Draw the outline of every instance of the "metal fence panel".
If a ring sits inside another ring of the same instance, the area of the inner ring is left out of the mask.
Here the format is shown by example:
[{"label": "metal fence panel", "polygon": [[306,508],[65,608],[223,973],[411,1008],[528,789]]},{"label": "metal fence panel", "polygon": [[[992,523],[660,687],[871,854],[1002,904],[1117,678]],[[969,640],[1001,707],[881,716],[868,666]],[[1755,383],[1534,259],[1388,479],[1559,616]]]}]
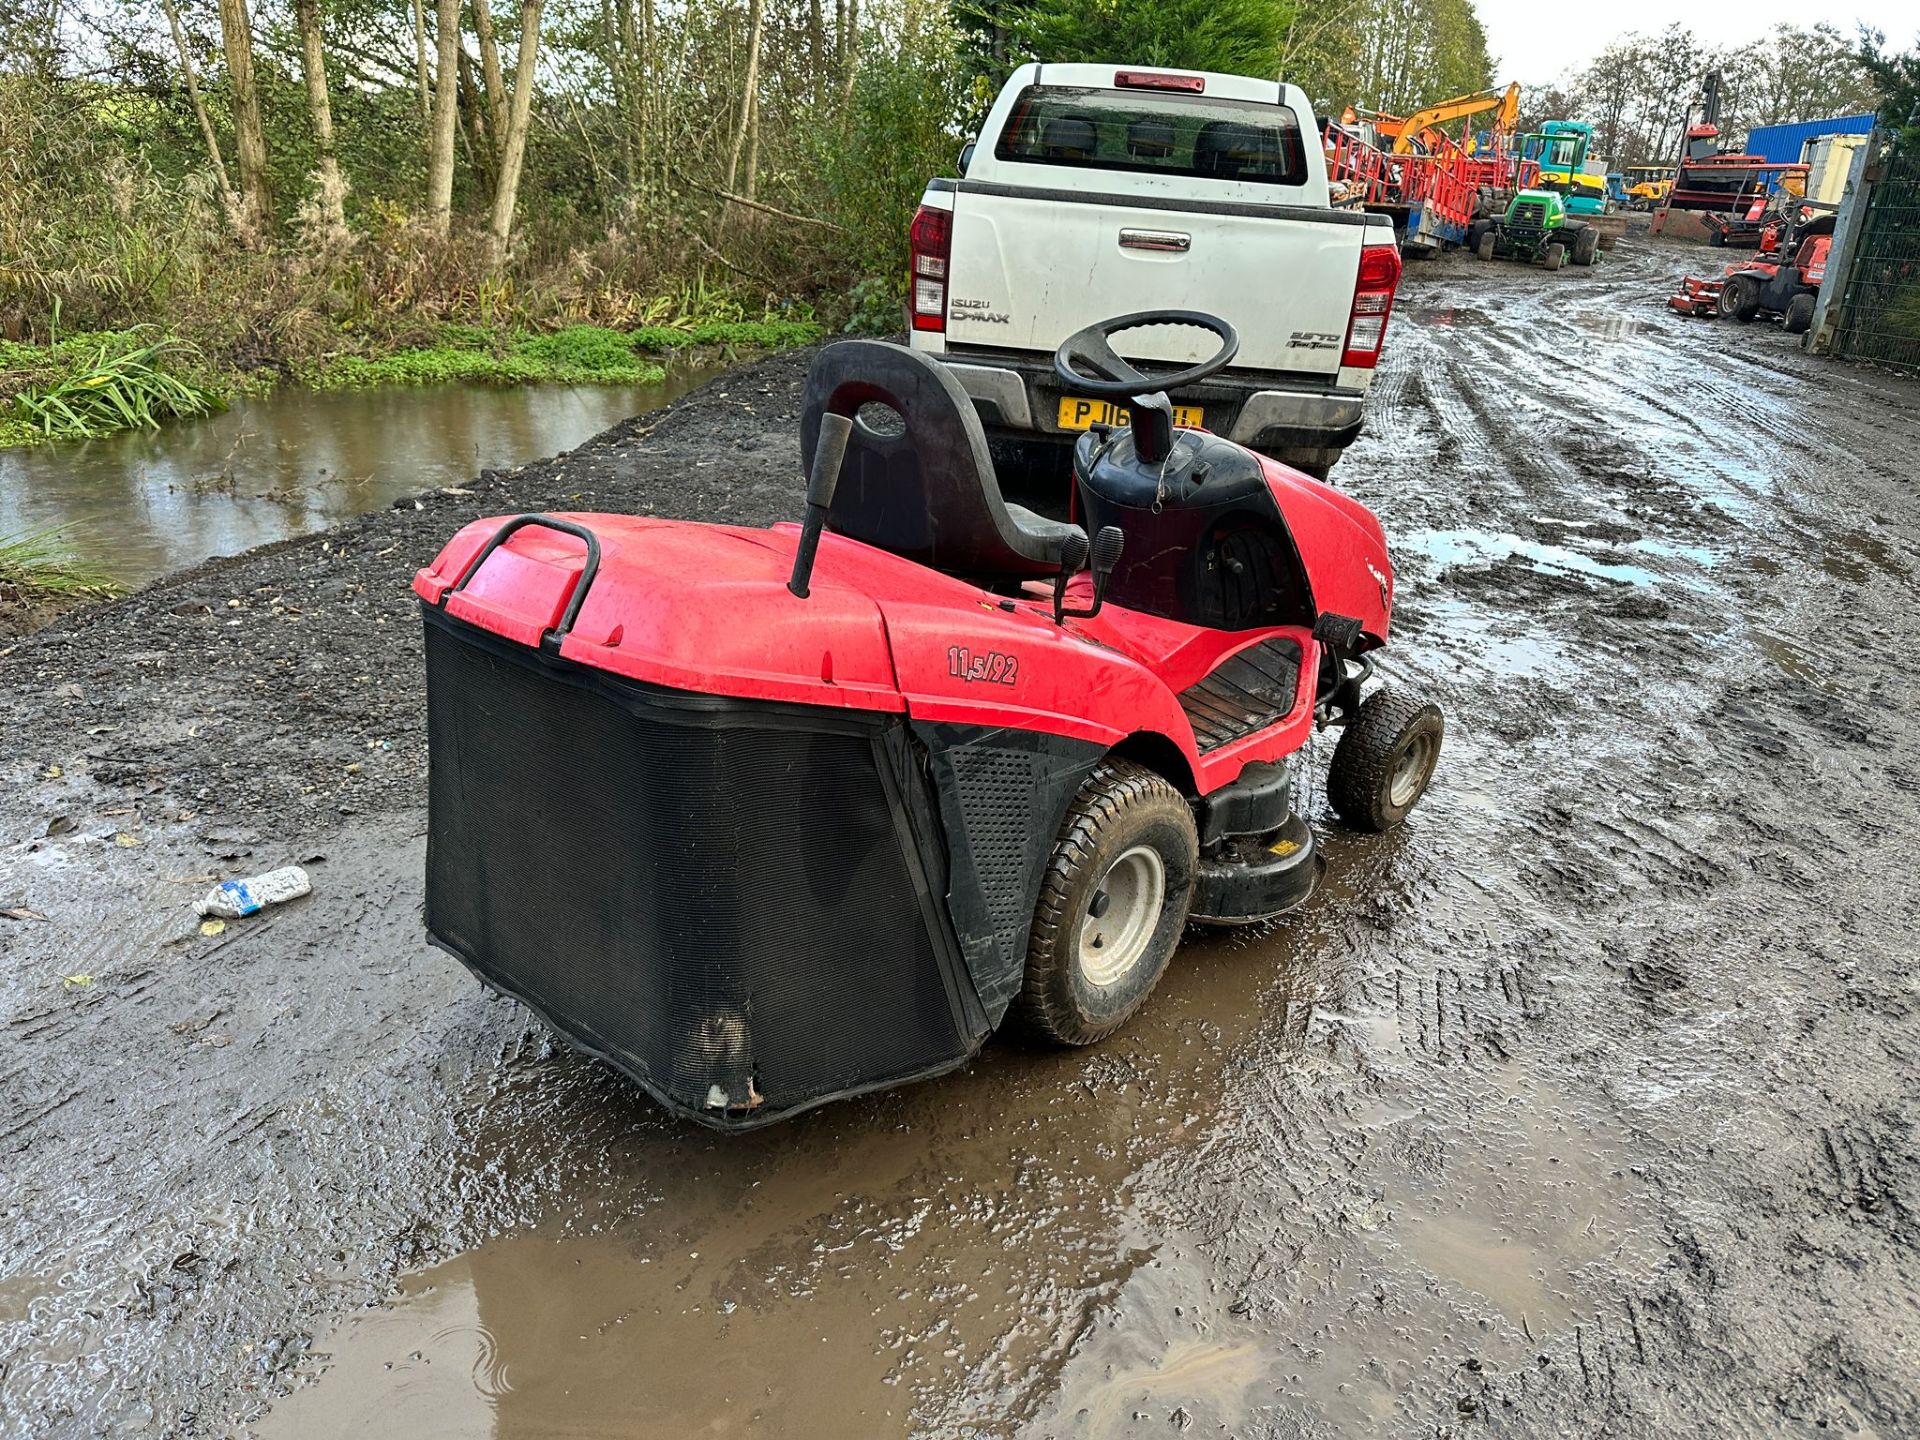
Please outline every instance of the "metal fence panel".
[{"label": "metal fence panel", "polygon": [[1836,355],[1920,374],[1920,146],[1909,132],[1886,159],[1867,199],[1868,208],[1846,280],[1832,348]]}]

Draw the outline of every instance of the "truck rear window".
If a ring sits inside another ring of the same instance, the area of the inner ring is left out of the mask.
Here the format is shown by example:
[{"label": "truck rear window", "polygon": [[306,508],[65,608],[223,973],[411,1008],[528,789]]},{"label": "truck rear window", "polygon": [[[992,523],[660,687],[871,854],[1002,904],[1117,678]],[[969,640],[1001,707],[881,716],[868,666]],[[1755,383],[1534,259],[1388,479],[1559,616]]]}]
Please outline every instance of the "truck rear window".
[{"label": "truck rear window", "polygon": [[1146,93],[1052,86],[1028,86],[1020,95],[996,144],[995,157],[1001,161],[1292,186],[1306,180],[1305,156],[1297,116],[1289,106],[1170,92]]}]

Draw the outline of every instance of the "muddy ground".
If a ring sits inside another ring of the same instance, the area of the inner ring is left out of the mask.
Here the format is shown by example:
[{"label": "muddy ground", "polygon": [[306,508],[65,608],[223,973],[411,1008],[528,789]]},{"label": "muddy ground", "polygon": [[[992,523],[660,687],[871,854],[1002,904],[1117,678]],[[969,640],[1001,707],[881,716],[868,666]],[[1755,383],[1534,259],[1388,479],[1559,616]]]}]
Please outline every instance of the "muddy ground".
[{"label": "muddy ground", "polygon": [[[1402,572],[1392,675],[1440,697],[1451,724],[1436,791],[1402,832],[1376,840],[1329,833],[1327,884],[1302,913],[1257,933],[1192,936],[1146,1014],[1107,1045],[1063,1055],[1000,1039],[963,1073],[730,1139],[671,1122],[621,1080],[568,1052],[421,939],[425,761],[418,631],[407,579],[460,523],[483,512],[604,508],[758,522],[797,514],[797,355],[751,367],[562,457],[183,575],[24,639],[1,657],[0,904],[46,917],[0,920],[0,1434],[33,1435],[1473,1436],[1902,1435],[1920,1434],[1920,1032],[1912,836],[1920,817],[1920,385],[1807,358],[1777,329],[1688,322],[1660,308],[1674,277],[1707,255],[1634,237],[1594,273],[1440,261],[1409,271],[1363,437],[1336,477],[1383,516]],[[204,937],[187,903],[219,876],[306,860],[313,896]]]}]

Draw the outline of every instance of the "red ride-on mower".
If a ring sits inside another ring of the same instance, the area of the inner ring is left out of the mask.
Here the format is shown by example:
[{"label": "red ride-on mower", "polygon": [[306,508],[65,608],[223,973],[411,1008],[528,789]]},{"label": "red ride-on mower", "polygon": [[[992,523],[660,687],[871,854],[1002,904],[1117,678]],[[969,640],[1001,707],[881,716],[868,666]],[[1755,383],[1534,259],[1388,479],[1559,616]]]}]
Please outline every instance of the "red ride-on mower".
[{"label": "red ride-on mower", "polygon": [[[823,349],[810,371],[801,427],[811,463],[804,523],[763,530],[616,515],[524,515],[469,524],[414,581],[425,617],[431,767],[425,922],[432,938],[494,987],[529,1003],[580,1048],[614,1063],[673,1111],[720,1128],[750,1128],[834,1098],[944,1071],[970,1058],[1011,1009],[1040,1035],[1076,1046],[1103,1039],[1145,1002],[1191,920],[1233,925],[1276,915],[1304,901],[1316,880],[1315,839],[1299,809],[1305,744],[1317,727],[1344,726],[1327,782],[1334,808],[1353,827],[1381,832],[1405,818],[1431,780],[1444,732],[1437,706],[1369,683],[1389,622],[1393,576],[1379,522],[1341,492],[1204,431],[1176,429],[1165,390],[1196,384],[1231,362],[1238,340],[1225,321],[1191,312],[1145,312],[1089,327],[1059,348],[1055,370],[1068,391],[1124,401],[1132,424],[1082,436],[1072,462],[1083,529],[1004,503],[973,403],[939,362],[898,346],[855,340]],[[1111,336],[1146,325],[1200,327],[1221,341],[1210,360],[1150,379],[1113,351]]]},{"label": "red ride-on mower", "polygon": [[[1669,306],[1682,314],[1734,318],[1746,323],[1765,314],[1782,316],[1787,333],[1801,334],[1811,327],[1820,285],[1824,278],[1832,242],[1834,215],[1823,213],[1796,227],[1784,220],[1763,235],[1761,249],[1753,260],[1727,266],[1722,276],[1713,279],[1685,277],[1678,292],[1669,298]],[[1791,250],[1791,261],[1782,259]]]}]

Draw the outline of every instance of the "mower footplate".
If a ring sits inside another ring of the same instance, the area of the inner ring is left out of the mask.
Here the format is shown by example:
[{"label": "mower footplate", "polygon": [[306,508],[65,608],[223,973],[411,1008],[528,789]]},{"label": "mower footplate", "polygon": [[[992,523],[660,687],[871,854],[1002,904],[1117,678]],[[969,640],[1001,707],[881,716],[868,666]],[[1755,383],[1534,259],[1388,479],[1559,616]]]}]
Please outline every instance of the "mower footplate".
[{"label": "mower footplate", "polygon": [[1318,873],[1315,839],[1306,821],[1296,813],[1278,830],[1263,836],[1233,837],[1200,858],[1195,877],[1190,919],[1203,924],[1237,925],[1275,917],[1304,902],[1312,894]]}]

